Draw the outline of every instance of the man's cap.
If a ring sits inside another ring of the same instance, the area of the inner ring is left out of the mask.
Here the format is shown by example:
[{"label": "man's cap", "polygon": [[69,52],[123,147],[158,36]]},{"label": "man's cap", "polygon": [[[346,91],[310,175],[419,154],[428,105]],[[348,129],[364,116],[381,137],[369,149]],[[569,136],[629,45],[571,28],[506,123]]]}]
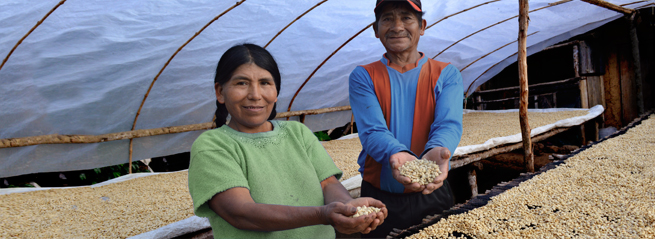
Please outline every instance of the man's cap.
[{"label": "man's cap", "polygon": [[377,0],[376,5],[375,9],[374,7],[374,12],[377,12],[378,8],[382,3],[389,2],[408,2],[411,7],[418,12],[423,12],[421,6],[421,1],[419,0]]}]

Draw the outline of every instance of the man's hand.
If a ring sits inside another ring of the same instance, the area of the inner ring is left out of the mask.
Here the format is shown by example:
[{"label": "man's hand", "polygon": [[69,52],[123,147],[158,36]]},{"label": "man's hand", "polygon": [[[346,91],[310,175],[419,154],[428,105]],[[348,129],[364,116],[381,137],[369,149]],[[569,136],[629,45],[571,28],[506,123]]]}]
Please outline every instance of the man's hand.
[{"label": "man's hand", "polygon": [[443,186],[443,181],[447,179],[449,167],[449,160],[451,153],[447,148],[443,147],[434,147],[424,155],[424,158],[435,162],[439,167],[441,174],[437,177],[435,179],[432,183],[427,184],[425,188],[422,193],[425,194],[430,194],[435,190]]},{"label": "man's hand", "polygon": [[417,192],[425,190],[427,186],[422,186],[418,183],[412,183],[410,178],[401,175],[399,169],[404,164],[409,161],[416,160],[416,157],[406,152],[399,152],[392,155],[389,160],[392,171],[392,176],[399,182],[404,185],[405,188],[412,192]]},{"label": "man's hand", "polygon": [[345,204],[350,205],[357,207],[361,207],[363,206],[380,208],[379,212],[369,214],[374,216],[373,222],[365,229],[360,233],[367,234],[371,232],[371,231],[376,229],[380,225],[383,223],[388,214],[388,211],[385,205],[380,201],[373,198],[367,197],[362,197],[351,200]]}]

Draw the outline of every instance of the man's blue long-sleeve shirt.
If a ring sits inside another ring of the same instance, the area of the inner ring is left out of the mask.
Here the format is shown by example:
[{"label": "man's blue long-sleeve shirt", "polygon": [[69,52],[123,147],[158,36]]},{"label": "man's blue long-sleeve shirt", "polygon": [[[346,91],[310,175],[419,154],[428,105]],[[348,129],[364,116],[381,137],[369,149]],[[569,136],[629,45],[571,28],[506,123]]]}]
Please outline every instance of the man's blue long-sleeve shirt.
[{"label": "man's blue long-sleeve shirt", "polygon": [[[380,61],[385,64],[389,77],[391,101],[390,123],[388,127],[375,91],[374,84],[369,74],[365,68],[359,66],[350,74],[349,85],[350,102],[356,121],[360,139],[363,149],[358,159],[359,171],[363,173],[366,155],[370,155],[373,159],[382,165],[380,176],[380,189],[390,192],[403,193],[404,186],[395,180],[391,174],[391,169],[389,163],[389,157],[394,154],[403,151],[411,152],[411,144],[417,86],[422,67],[429,59],[425,57],[420,58],[415,68],[402,73],[389,66],[387,58],[383,57]],[[462,136],[463,88],[461,74],[454,66],[448,65],[441,72],[433,90],[435,97],[434,121],[431,125],[428,141],[423,152],[412,152],[421,157],[429,150],[435,147],[447,147],[453,154]]]}]

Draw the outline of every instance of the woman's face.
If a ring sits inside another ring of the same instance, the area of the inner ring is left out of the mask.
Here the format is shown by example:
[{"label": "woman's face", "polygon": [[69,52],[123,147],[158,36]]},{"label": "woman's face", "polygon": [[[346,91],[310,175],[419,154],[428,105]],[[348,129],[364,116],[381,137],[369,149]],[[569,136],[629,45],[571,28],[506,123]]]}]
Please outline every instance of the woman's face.
[{"label": "woman's face", "polygon": [[248,63],[240,66],[234,71],[231,78],[222,86],[217,83],[215,84],[217,100],[225,105],[231,117],[228,126],[238,131],[246,133],[253,133],[264,132],[272,130],[272,125],[266,123],[269,117],[277,100],[277,91],[273,77],[269,72],[252,63]]}]

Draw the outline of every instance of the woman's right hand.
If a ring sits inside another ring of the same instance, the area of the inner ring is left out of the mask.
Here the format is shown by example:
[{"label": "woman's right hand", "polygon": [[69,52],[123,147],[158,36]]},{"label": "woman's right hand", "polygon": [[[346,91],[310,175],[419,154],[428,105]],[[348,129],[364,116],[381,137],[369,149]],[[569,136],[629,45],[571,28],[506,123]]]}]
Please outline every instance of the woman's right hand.
[{"label": "woman's right hand", "polygon": [[[357,207],[352,205],[339,202],[333,202],[323,206],[322,214],[325,219],[326,224],[332,225],[335,229],[341,233],[347,234],[351,234],[359,232],[365,232],[374,221],[377,217],[377,215],[373,213],[367,215],[361,216],[354,218],[349,217],[353,215],[357,212]],[[370,232],[369,229],[366,233]]]}]

